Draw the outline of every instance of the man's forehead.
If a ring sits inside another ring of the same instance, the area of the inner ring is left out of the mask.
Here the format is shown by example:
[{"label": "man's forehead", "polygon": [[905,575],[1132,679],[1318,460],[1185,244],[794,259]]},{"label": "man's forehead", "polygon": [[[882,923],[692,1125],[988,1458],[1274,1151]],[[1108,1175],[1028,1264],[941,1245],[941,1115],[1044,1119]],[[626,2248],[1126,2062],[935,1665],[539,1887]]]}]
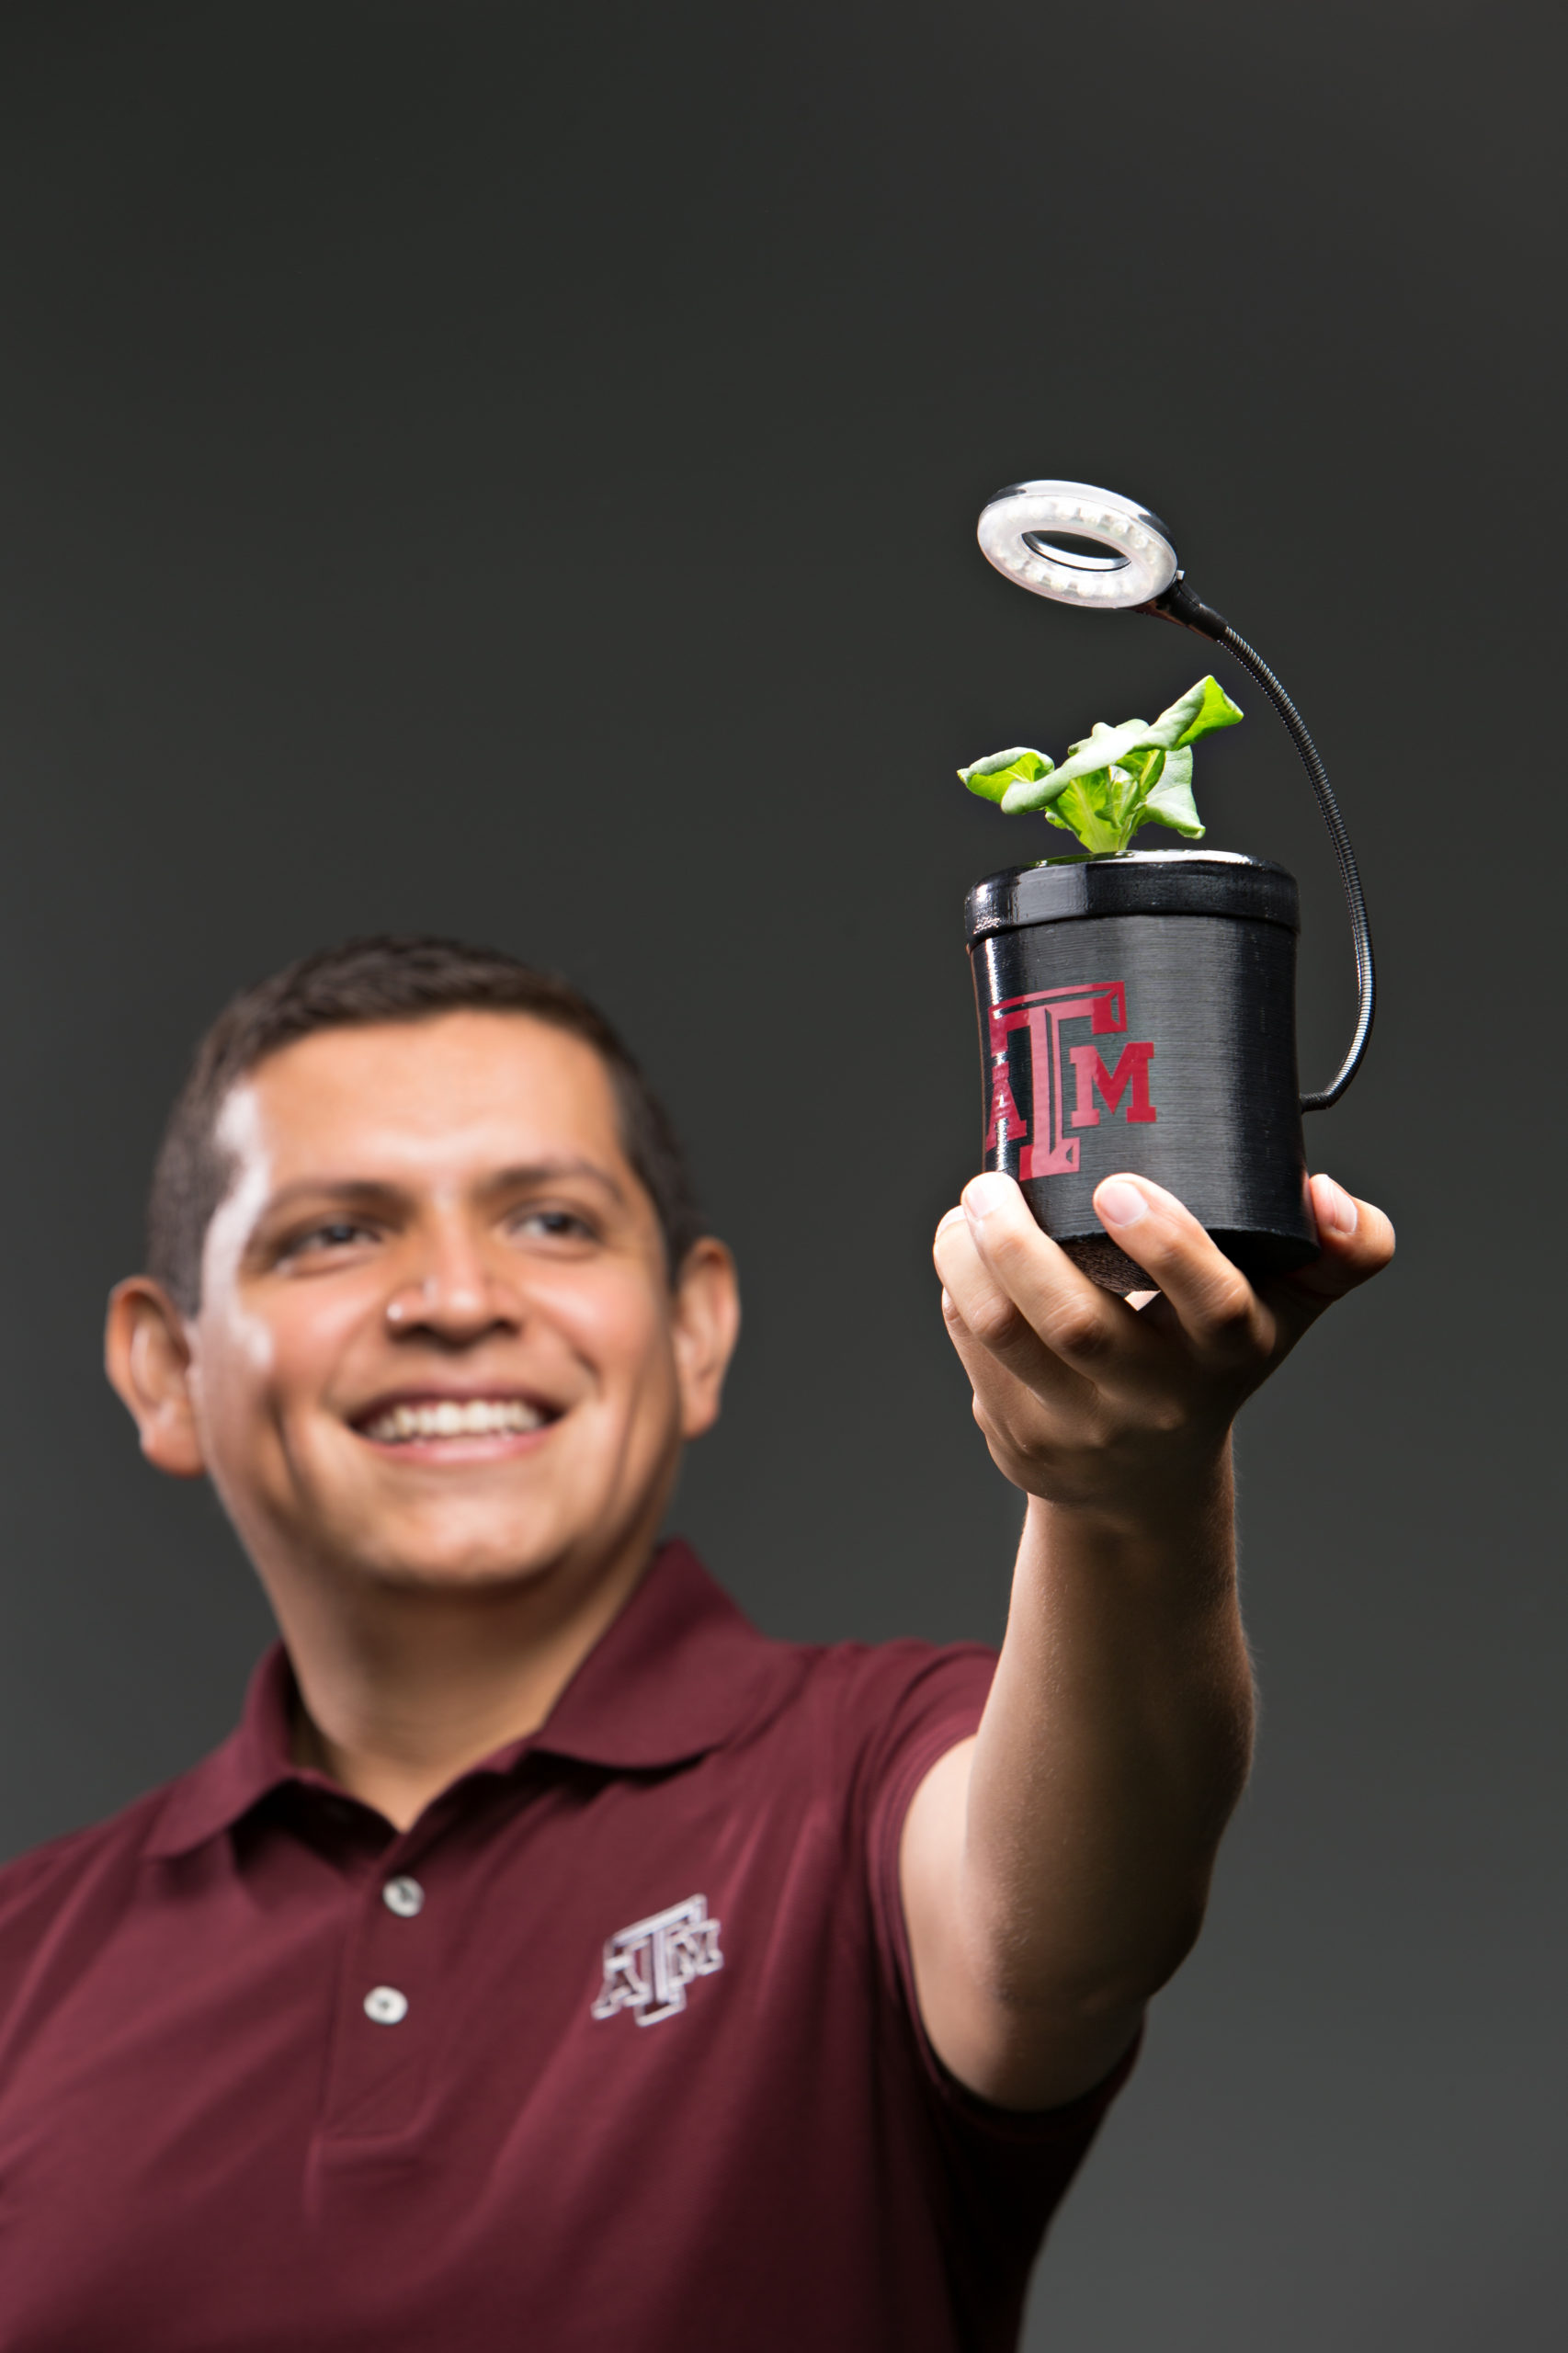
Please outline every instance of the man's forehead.
[{"label": "man's forehead", "polygon": [[624,1165],[614,1094],[601,1058],[585,1040],[521,1014],[478,1011],[314,1032],[277,1051],[234,1086],[220,1112],[216,1141],[242,1166],[265,1163],[274,1185],[321,1170],[339,1177],[433,1172],[467,1165],[533,1163],[582,1155]]}]

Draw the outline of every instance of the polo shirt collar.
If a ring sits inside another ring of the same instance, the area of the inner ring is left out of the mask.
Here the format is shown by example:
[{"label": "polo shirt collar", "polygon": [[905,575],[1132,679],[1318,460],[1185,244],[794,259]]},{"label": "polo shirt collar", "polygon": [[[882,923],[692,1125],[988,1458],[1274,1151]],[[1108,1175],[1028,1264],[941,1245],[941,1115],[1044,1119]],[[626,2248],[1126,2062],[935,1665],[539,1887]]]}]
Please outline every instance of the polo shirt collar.
[{"label": "polo shirt collar", "polygon": [[[756,1715],[777,1674],[777,1652],[708,1574],[689,1547],[677,1538],[662,1546],[632,1595],[576,1671],[542,1727],[481,1759],[469,1773],[506,1773],[530,1753],[542,1752],[620,1771],[655,1770],[686,1763],[731,1739]],[[159,1859],[187,1853],[235,1823],[278,1788],[295,1782],[341,1795],[326,1776],[295,1764],[290,1753],[295,1683],[287,1654],[279,1642],[267,1650],[252,1676],[241,1721],[227,1741],[174,1784],[142,1850]]]}]

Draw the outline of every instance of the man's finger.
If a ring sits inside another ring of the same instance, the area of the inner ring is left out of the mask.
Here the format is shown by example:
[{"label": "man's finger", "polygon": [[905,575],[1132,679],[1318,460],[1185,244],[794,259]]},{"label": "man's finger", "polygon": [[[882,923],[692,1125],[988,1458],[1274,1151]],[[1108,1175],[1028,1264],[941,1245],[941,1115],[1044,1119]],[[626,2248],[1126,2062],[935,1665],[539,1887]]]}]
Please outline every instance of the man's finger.
[{"label": "man's finger", "polygon": [[[1096,1286],[1037,1224],[1016,1181],[1003,1174],[989,1172],[971,1180],[963,1194],[963,1209],[977,1257],[990,1281],[1050,1354],[1099,1389],[1133,1389],[1153,1372],[1156,1349],[1150,1332],[1116,1295]],[[985,1339],[991,1336],[960,1299],[968,1321]]]},{"label": "man's finger", "polygon": [[1121,1173],[1103,1179],[1095,1191],[1094,1205],[1109,1236],[1153,1279],[1200,1358],[1215,1365],[1231,1366],[1269,1348],[1274,1338],[1272,1317],[1240,1269],[1226,1257],[1196,1218],[1176,1197],[1145,1176]]},{"label": "man's finger", "polygon": [[[983,1258],[971,1220],[962,1208],[949,1212],[938,1228],[934,1246],[934,1259],[950,1305],[948,1324],[972,1383],[978,1387],[982,1368],[973,1351],[981,1350],[1040,1398],[1082,1397],[1085,1386],[1076,1373],[1051,1348]],[[1077,1275],[1054,1245],[1038,1235],[1061,1260],[1068,1275]]]},{"label": "man's finger", "polygon": [[1395,1233],[1390,1219],[1375,1205],[1358,1199],[1324,1173],[1310,1179],[1310,1191],[1320,1246],[1320,1256],[1307,1267],[1266,1287],[1270,1304],[1296,1337],[1327,1307],[1382,1270],[1395,1253]]},{"label": "man's finger", "polygon": [[942,1301],[945,1325],[971,1386],[977,1419],[987,1436],[1023,1451],[1038,1448],[1043,1440],[1060,1439],[1061,1432],[1075,1426],[1085,1401],[1085,1384],[1056,1359],[1042,1357],[1045,1370],[1035,1369],[1031,1383],[1006,1364],[969,1330],[951,1295],[944,1287]]}]

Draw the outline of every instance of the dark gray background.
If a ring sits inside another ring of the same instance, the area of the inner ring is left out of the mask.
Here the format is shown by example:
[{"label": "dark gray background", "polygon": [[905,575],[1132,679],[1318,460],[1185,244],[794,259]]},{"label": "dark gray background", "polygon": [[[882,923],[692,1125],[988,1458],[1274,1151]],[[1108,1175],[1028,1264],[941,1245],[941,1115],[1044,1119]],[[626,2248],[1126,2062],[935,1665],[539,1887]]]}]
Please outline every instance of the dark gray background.
[{"label": "dark gray background", "polygon": [[[1362,853],[1387,984],[1366,1076],[1310,1133],[1311,1154],[1399,1221],[1399,1267],[1313,1337],[1243,1425],[1245,1579],[1266,1702],[1257,1774],[1223,1859],[1210,1928],[1052,2240],[1028,2339],[1079,2353],[1557,2347],[1563,2331],[1560,1542],[1547,1477],[1562,1255],[1548,1129],[1563,1080],[1561,1029],[1562,10],[1417,0],[1305,6],[710,4],[524,9],[437,0],[9,6],[0,17],[0,1076],[6,1118],[1,1837],[8,1852],[114,1807],[222,1736],[267,1622],[211,1501],[148,1474],[96,1368],[103,1291],[138,1258],[140,1193],[159,1120],[196,1032],[231,988],[310,945],[367,926],[449,927],[564,966],[604,998],[666,1088],[746,1278],[750,1325],[724,1428],[694,1459],[679,1518],[767,1627],[793,1635],[996,1632],[1017,1510],[982,1452],[937,1316],[927,1236],[977,1155],[977,1066],[958,910],[974,875],[1030,853],[1035,829],[963,797],[958,762],[1159,707],[1210,665],[1200,641],[1138,620],[1072,616],[1012,592],[974,552],[973,515],[1000,483],[1051,472],[1126,486],[1175,525],[1192,578],[1285,672],[1335,772]],[[1199,756],[1211,841],[1283,858],[1303,880],[1303,1076],[1323,1083],[1351,1011],[1345,923],[1305,782],[1259,695],[1215,655],[1250,719]]]}]

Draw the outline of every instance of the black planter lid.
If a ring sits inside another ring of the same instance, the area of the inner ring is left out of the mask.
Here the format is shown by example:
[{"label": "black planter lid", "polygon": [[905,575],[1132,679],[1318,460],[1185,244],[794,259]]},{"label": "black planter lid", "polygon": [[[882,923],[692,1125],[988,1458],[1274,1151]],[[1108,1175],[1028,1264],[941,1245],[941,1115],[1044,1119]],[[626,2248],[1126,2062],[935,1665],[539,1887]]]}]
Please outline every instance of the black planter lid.
[{"label": "black planter lid", "polygon": [[966,936],[970,943],[984,936],[1045,922],[1131,914],[1195,915],[1267,921],[1299,930],[1299,897],[1295,879],[1279,865],[1233,853],[1177,850],[1130,851],[1108,857],[1037,864],[1001,871],[978,881],[965,899]]}]

